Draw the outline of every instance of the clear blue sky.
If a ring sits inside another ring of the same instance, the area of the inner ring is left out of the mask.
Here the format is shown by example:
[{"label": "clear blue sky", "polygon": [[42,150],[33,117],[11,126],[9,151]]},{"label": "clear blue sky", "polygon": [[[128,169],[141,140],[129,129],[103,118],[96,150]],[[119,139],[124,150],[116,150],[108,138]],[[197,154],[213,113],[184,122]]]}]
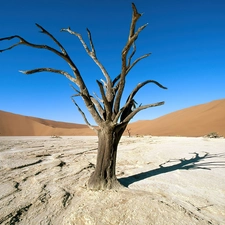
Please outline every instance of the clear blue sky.
[{"label": "clear blue sky", "polygon": [[[138,11],[144,13],[140,20],[138,26],[149,23],[140,35],[136,43],[137,49],[136,58],[151,51],[151,56],[137,64],[128,77],[126,89],[124,93],[124,100],[137,83],[150,79],[156,80],[168,87],[168,90],[163,90],[151,84],[145,87],[137,96],[136,101],[143,104],[165,100],[165,105],[145,110],[138,114],[133,121],[143,119],[152,119],[177,110],[194,105],[208,102],[213,100],[225,98],[225,0],[166,0],[152,1],[140,0],[135,2]],[[91,30],[98,58],[104,65],[113,78],[120,73],[121,63],[121,51],[127,39],[131,17],[131,0],[31,0],[9,0],[1,1],[0,16],[1,25],[0,38],[16,34],[20,35],[28,41],[39,44],[46,44],[57,47],[46,35],[40,33],[34,23],[39,23],[57,38],[67,50],[80,70],[91,93],[97,92],[98,88],[95,80],[102,78],[101,72],[86,53],[77,38],[65,32],[60,32],[61,28],[71,27],[71,29],[82,34],[87,41],[86,28]],[[24,46],[20,46],[0,54],[0,110],[3,110],[20,114],[55,120],[79,123],[83,123],[83,120],[70,98],[73,92],[69,85],[69,81],[61,75],[48,73],[39,73],[31,75],[25,75],[17,71],[45,67],[50,67],[70,71],[66,63],[60,58],[49,52]],[[6,48],[17,40],[0,42],[0,49]],[[78,101],[82,105],[82,101]]]}]

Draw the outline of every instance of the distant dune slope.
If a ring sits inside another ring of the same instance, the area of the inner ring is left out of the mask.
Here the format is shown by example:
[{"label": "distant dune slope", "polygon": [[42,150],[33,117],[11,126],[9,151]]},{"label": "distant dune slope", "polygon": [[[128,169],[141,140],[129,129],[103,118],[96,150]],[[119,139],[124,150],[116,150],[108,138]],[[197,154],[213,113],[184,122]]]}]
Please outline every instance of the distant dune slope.
[{"label": "distant dune slope", "polygon": [[0,111],[0,135],[5,136],[41,136],[62,135],[60,136],[66,135],[70,136],[71,135],[75,135],[79,136],[86,135],[95,135],[95,133],[89,128],[85,125],[81,124],[77,124],[60,122],[38,118],[26,116],[19,115],[3,111]]},{"label": "distant dune slope", "polygon": [[129,127],[131,134],[139,134],[144,135],[148,134],[162,136],[203,136],[211,132],[216,132],[225,137],[225,99],[222,99],[199,105],[183,109],[163,116],[153,120],[148,120],[138,121],[129,125]]},{"label": "distant dune slope", "polygon": [[[140,134],[141,135],[173,136],[203,136],[211,132],[218,132],[220,135],[225,136],[225,99],[223,99],[183,109],[166,115],[153,120],[147,120],[139,121],[129,124],[128,127],[132,135]],[[90,135],[97,135],[85,125],[60,122],[25,116],[15,114],[3,111],[0,111],[0,135],[5,136],[44,136],[59,135],[61,136],[66,135],[70,136],[71,135],[83,136]]]}]

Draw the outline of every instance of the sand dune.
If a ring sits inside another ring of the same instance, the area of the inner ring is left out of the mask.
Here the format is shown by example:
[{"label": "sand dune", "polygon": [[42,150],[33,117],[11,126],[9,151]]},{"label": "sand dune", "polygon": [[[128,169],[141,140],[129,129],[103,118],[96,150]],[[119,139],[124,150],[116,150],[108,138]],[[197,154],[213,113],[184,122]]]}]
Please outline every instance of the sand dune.
[{"label": "sand dune", "polygon": [[[211,132],[216,132],[225,137],[225,99],[223,99],[183,109],[166,115],[153,120],[147,120],[139,121],[129,124],[128,128],[129,128],[132,135],[138,134],[143,135],[170,136],[203,136]],[[62,136],[79,135],[79,136],[96,135],[93,131],[89,129],[86,125],[69,123],[60,122],[14,114],[8,112],[0,111],[0,135],[5,136],[45,136],[58,135]]]},{"label": "sand dune", "polygon": [[87,136],[88,135],[95,135],[95,133],[85,125],[81,124],[77,124],[61,122],[49,120],[38,118],[26,116],[19,115],[7,112],[1,111],[0,112],[0,135],[5,136],[47,136],[58,135],[62,136],[69,135],[67,136],[77,135],[81,136],[83,135]]},{"label": "sand dune", "polygon": [[153,120],[147,120],[139,121],[129,124],[128,128],[130,129],[131,134],[138,134],[145,135],[149,134],[159,136],[193,136],[191,137],[203,136],[212,132],[216,132],[225,137],[225,99],[222,99],[199,105],[183,109],[166,115]]}]

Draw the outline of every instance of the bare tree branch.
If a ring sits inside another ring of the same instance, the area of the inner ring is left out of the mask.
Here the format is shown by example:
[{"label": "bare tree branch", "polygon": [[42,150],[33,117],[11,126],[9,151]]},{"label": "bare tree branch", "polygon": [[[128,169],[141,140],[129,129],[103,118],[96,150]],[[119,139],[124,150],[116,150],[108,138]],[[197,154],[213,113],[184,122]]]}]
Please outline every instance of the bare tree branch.
[{"label": "bare tree branch", "polygon": [[151,55],[151,53],[147,53],[147,54],[141,56],[134,61],[127,69],[126,75],[127,74],[128,74],[131,69],[141,60],[145,58],[146,58]]},{"label": "bare tree branch", "polygon": [[162,101],[164,102],[159,102],[151,104],[144,105],[137,108],[130,113],[122,122],[123,123],[127,123],[140,111],[148,108],[153,107],[159,106],[164,104],[166,102]]},{"label": "bare tree branch", "polygon": [[1,52],[12,49],[13,48],[19,45],[24,45],[29,46],[34,48],[45,49],[50,51],[54,53],[64,59],[69,65],[74,73],[75,76],[78,77],[78,78],[81,88],[86,86],[85,85],[84,82],[77,67],[76,66],[70,58],[66,51],[60,43],[55,39],[53,35],[52,35],[48,32],[42,27],[40,25],[36,24],[42,31],[42,33],[47,34],[50,38],[54,40],[54,41],[60,48],[63,53],[60,52],[54,48],[51,47],[47,45],[40,45],[31,43],[25,40],[25,39],[18,35],[11,36],[3,38],[0,39],[0,41],[7,40],[11,40],[15,38],[18,38],[20,41],[17,43],[13,45],[8,48],[1,50],[0,51]]},{"label": "bare tree branch", "polygon": [[[152,54],[150,53],[148,53],[146,54],[142,56],[141,56],[135,60],[132,64],[127,67],[126,76],[134,66],[141,60],[145,58],[146,58]],[[119,79],[120,79],[121,75],[120,73],[113,81],[113,87]],[[119,86],[119,85],[118,83],[116,87],[114,87],[115,92],[118,88]]]},{"label": "bare tree branch", "polygon": [[134,35],[135,31],[135,24],[137,21],[142,15],[143,14],[138,13],[137,9],[134,3],[132,3],[132,8],[133,12],[132,17],[134,22],[132,23],[131,24],[130,30],[129,37],[132,37]]},{"label": "bare tree branch", "polygon": [[81,114],[85,122],[89,128],[93,130],[97,133],[98,132],[96,128],[89,123],[85,114],[81,109],[74,99],[71,97],[71,98],[73,102],[77,108],[78,110]]},{"label": "bare tree branch", "polygon": [[100,69],[102,72],[102,73],[106,79],[107,83],[107,94],[106,94],[108,101],[111,101],[113,97],[112,94],[112,84],[111,79],[108,73],[104,67],[100,62],[97,57],[96,54],[94,46],[91,35],[91,33],[87,28],[88,37],[90,42],[91,48],[91,50],[90,50],[80,34],[71,30],[70,28],[65,29],[64,27],[61,31],[65,31],[71,34],[76,36],[79,39],[88,55],[89,55]]},{"label": "bare tree branch", "polygon": [[[122,71],[121,75],[123,76],[126,72],[127,66],[127,53],[129,52],[130,48],[137,38],[139,34],[148,24],[146,24],[138,28],[138,30],[134,34],[133,36],[129,36],[128,42],[127,43],[122,51]],[[134,23],[134,21],[131,22]]]},{"label": "bare tree branch", "polygon": [[88,37],[90,42],[91,50],[92,48],[91,53],[92,51],[95,56],[96,56],[96,54],[94,46],[92,39],[91,33],[89,29],[87,28]]},{"label": "bare tree branch", "polygon": [[59,70],[53,69],[51,70],[53,71],[48,70],[51,68],[41,68],[33,70],[27,71],[21,71],[21,72],[29,74],[37,72],[49,71],[50,72],[59,73],[64,75],[73,82],[80,88],[80,93],[82,93],[82,97],[89,111],[95,120],[98,125],[100,125],[102,121],[102,118],[101,118],[91,100],[88,90],[78,69],[71,59],[70,58],[66,51],[60,43],[55,39],[53,35],[52,35],[48,32],[42,27],[40,25],[36,24],[41,30],[41,32],[48,35],[60,48],[62,52],[62,53],[55,49],[47,45],[40,45],[31,43],[25,40],[25,39],[18,35],[11,36],[3,38],[0,39],[0,41],[9,40],[11,40],[17,38],[19,39],[19,42],[13,45],[8,48],[1,50],[0,51],[1,52],[12,49],[13,48],[19,45],[24,45],[40,49],[45,49],[50,51],[54,53],[62,58],[68,63],[72,70],[76,78],[72,79],[72,78],[68,73],[60,72]]},{"label": "bare tree branch", "polygon": [[[129,35],[128,40],[125,46],[122,51],[122,65],[119,83],[118,86],[118,91],[116,95],[114,106],[114,110],[116,114],[119,112],[121,97],[122,99],[122,95],[125,85],[125,78],[127,74],[128,64],[127,66],[127,55],[129,51],[131,46],[133,45],[139,34],[147,25],[147,24],[144,25],[138,28],[136,32],[135,31],[135,27],[136,23],[141,16],[143,14],[138,13],[135,5],[132,2],[132,10],[133,10],[131,23]],[[128,61],[130,61],[131,57],[130,59]],[[131,56],[132,58],[132,53]]]},{"label": "bare tree branch", "polygon": [[41,33],[43,33],[47,35],[58,45],[61,50],[63,54],[68,56],[68,54],[65,49],[57,39],[51,34],[41,26],[39,24],[35,23],[37,27],[41,29]]},{"label": "bare tree branch", "polygon": [[19,72],[29,75],[30,74],[41,72],[51,72],[61,74],[65,76],[67,78],[74,83],[78,82],[76,80],[76,78],[72,77],[70,74],[65,71],[52,68],[37,68],[37,69],[22,71],[24,70],[19,70]]},{"label": "bare tree branch", "polygon": [[[104,119],[103,113],[104,111],[101,105],[98,100],[93,97],[94,96],[90,96],[91,101],[92,101],[97,109],[99,114],[101,115],[102,119]],[[77,90],[74,86],[70,84],[70,85],[72,88],[77,94],[72,95],[72,97],[76,97],[78,96],[83,97],[81,92]]]},{"label": "bare tree branch", "polygon": [[91,100],[95,105],[95,106],[97,109],[102,118],[103,120],[104,118],[104,114],[103,116],[104,112],[104,109],[103,109],[101,104],[100,104],[98,100],[91,96]]},{"label": "bare tree branch", "polygon": [[[152,83],[156,84],[158,86],[163,89],[168,89],[162,85],[158,82],[153,80],[147,80],[147,81],[140,83],[136,86],[128,97],[126,103],[120,110],[115,117],[113,121],[115,124],[118,121],[121,115],[124,111],[132,102],[133,100],[134,102],[134,97],[139,90],[147,84]],[[141,106],[140,104],[139,108]]]},{"label": "bare tree branch", "polygon": [[88,55],[92,53],[91,52],[87,45],[83,39],[81,35],[81,34],[78,33],[71,30],[69,26],[68,28],[63,28],[62,27],[61,32],[64,31],[76,36],[77,38],[78,36],[78,38],[82,44],[85,50],[88,54]]},{"label": "bare tree branch", "polygon": [[136,46],[135,42],[131,45],[133,46],[133,50],[131,54],[128,59],[128,62],[127,65],[128,63],[127,67],[129,67],[131,62],[132,57],[133,57],[136,52]]},{"label": "bare tree branch", "polygon": [[139,90],[147,84],[152,83],[156,84],[158,86],[163,89],[167,89],[167,87],[165,87],[158,82],[153,80],[149,80],[145,81],[141,83],[138,84],[133,90],[129,96],[127,102],[128,100],[128,105],[129,103],[134,97]]},{"label": "bare tree branch", "polygon": [[99,102],[104,103],[104,101],[94,92],[92,93],[96,96],[95,97]]},{"label": "bare tree branch", "polygon": [[80,97],[81,95],[80,91],[75,88],[71,83],[70,86],[75,92],[77,92]]},{"label": "bare tree branch", "polygon": [[4,37],[6,38],[1,38],[0,41],[7,40],[11,40],[15,38],[18,38],[20,41],[17,43],[13,45],[8,48],[1,50],[0,51],[1,52],[12,49],[13,48],[19,45],[26,45],[34,48],[45,49],[46,49],[53,52],[61,57],[65,58],[64,57],[64,55],[62,53],[55,49],[47,45],[43,45],[33,44],[25,40],[25,39],[18,35],[13,35],[15,36]]},{"label": "bare tree branch", "polygon": [[[82,87],[83,86],[85,86],[84,82],[83,81],[79,71],[75,64],[72,61],[68,55],[67,53],[66,55],[51,47],[47,45],[40,45],[31,43],[25,40],[25,39],[18,35],[13,35],[15,36],[4,37],[6,38],[1,38],[0,41],[7,40],[11,40],[15,38],[18,38],[20,41],[17,43],[13,45],[8,48],[1,50],[0,51],[1,52],[12,49],[13,48],[19,45],[24,45],[35,48],[41,49],[45,49],[50,51],[54,53],[64,59],[69,65],[73,71],[75,76],[78,77],[79,77],[79,83],[83,83]],[[55,40],[56,40],[50,33],[45,33],[46,34]],[[42,32],[44,33],[44,28],[41,29],[43,29]],[[61,47],[60,43],[57,41],[55,41],[60,44],[57,45],[60,45]],[[40,25],[37,26],[41,27]]]},{"label": "bare tree branch", "polygon": [[110,103],[109,102],[105,95],[104,88],[103,89],[103,84],[97,80],[97,83],[99,87],[100,91],[102,97],[106,112],[106,119],[109,120],[111,119],[112,112]]},{"label": "bare tree branch", "polygon": [[[20,42],[18,43],[17,43],[5,49],[0,49],[0,53],[4,52],[5,51],[10,50],[17,46],[21,44]],[[1,37],[0,41],[5,40],[10,40],[14,37],[16,36],[10,36],[12,37],[2,38]]]}]

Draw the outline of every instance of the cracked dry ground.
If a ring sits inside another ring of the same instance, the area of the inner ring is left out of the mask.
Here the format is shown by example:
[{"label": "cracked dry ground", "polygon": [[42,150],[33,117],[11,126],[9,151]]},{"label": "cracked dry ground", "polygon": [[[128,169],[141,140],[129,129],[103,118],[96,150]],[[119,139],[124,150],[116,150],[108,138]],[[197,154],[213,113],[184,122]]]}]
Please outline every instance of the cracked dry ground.
[{"label": "cracked dry ground", "polygon": [[[220,146],[225,146],[225,140],[187,139],[177,138],[173,139],[153,137],[123,137],[119,148],[117,170],[117,174],[123,184],[130,187],[115,191],[101,191],[95,192],[85,189],[85,183],[93,170],[96,158],[97,138],[93,137],[0,137],[0,224],[25,224],[29,225],[44,224],[76,224],[80,225],[85,224],[107,225],[111,224],[120,225],[129,224],[133,225],[144,224],[225,224],[225,190],[224,177],[218,183],[201,188],[198,181],[203,175],[211,177],[211,182],[214,182],[213,177],[217,173],[224,174],[225,153],[220,151]],[[189,155],[198,142],[199,158],[195,161],[196,155]],[[189,150],[185,152],[185,148],[181,151],[181,145],[186,146],[185,141],[189,144]],[[203,152],[207,150],[214,151],[206,156]],[[174,157],[181,165],[179,169],[179,163],[173,161]],[[193,170],[190,175],[189,171],[191,166]],[[204,180],[199,183],[204,186]],[[188,182],[193,184],[188,188]],[[164,153],[165,148],[170,152]],[[189,157],[189,161],[184,159]],[[211,172],[211,175],[206,175]]]}]

